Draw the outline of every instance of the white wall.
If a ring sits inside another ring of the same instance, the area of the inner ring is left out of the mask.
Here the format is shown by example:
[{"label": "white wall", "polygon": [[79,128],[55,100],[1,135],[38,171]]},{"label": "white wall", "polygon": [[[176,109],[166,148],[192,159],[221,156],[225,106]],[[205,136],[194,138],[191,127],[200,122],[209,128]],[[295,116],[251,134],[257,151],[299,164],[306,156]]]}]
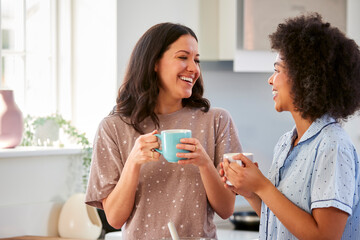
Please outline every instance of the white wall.
[{"label": "white wall", "polygon": [[[347,32],[348,36],[354,39],[360,47],[360,28],[359,23],[360,25],[360,1],[356,0],[348,0],[348,4],[347,9],[348,13],[347,18]],[[354,143],[357,150],[358,155],[360,156],[360,118],[359,113],[357,114],[351,118],[349,120],[344,126],[345,129],[352,139]]]},{"label": "white wall", "polygon": [[62,206],[69,197],[76,193],[83,192],[82,177],[83,171],[81,153],[80,149],[57,149],[26,148],[13,151],[11,149],[0,149],[0,187],[1,191],[0,206],[0,238],[29,235],[36,236],[58,236],[58,220]]},{"label": "white wall", "polygon": [[81,132],[86,132],[89,139],[92,142],[96,130],[99,123],[103,117],[107,116],[110,111],[115,104],[117,89],[116,71],[117,67],[116,62],[116,51],[117,47],[116,36],[116,8],[117,0],[111,0],[101,1],[95,0],[77,0],[72,1],[73,7],[73,11],[72,15],[74,22],[72,31],[73,35],[73,60],[74,65],[72,74],[74,81],[73,86],[73,122]]},{"label": "white wall", "polygon": [[199,6],[198,1],[190,0],[184,0],[180,1],[176,0],[132,0],[130,4],[128,1],[118,1],[117,8],[117,39],[118,37],[117,47],[118,86],[122,83],[128,61],[132,50],[138,40],[147,29],[154,25],[165,21],[183,24],[191,28],[196,34],[198,31],[198,18]]}]

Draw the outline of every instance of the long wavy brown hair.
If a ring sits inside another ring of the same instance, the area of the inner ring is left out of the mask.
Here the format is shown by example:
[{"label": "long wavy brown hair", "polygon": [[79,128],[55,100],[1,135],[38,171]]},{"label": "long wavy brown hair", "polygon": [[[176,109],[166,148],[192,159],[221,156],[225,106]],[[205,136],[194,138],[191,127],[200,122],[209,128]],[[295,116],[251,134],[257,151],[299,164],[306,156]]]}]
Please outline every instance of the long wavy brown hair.
[{"label": "long wavy brown hair", "polygon": [[[155,25],[145,32],[138,41],[134,48],[130,58],[126,74],[123,83],[119,89],[116,101],[116,105],[110,115],[119,115],[123,121],[132,126],[140,134],[144,133],[140,123],[149,116],[156,127],[159,128],[159,120],[154,111],[156,105],[159,92],[159,81],[156,73],[154,69],[157,62],[169,48],[171,44],[184,35],[190,35],[198,41],[194,32],[188,27],[182,25],[167,22]],[[205,112],[209,111],[210,103],[203,95],[204,90],[202,77],[201,73],[192,90],[192,95],[188,98],[184,98],[182,101],[183,106],[198,108]]]}]

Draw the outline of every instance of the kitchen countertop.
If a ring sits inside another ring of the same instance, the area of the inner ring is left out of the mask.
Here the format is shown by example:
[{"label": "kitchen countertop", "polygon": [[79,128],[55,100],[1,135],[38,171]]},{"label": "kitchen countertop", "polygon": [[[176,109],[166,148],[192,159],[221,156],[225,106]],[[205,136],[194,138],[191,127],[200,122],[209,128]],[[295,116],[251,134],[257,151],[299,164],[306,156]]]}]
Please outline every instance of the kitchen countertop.
[{"label": "kitchen countertop", "polygon": [[241,239],[242,240],[254,240],[259,238],[259,232],[253,231],[232,230],[227,229],[217,229],[218,240],[237,240]]},{"label": "kitchen countertop", "polygon": [[[217,229],[218,240],[253,240],[258,239],[258,232],[250,231],[242,231],[226,229]],[[63,238],[57,237],[51,237],[29,236],[18,236],[20,237],[7,238],[5,239],[12,240],[64,240],[80,240],[78,239]],[[105,236],[105,240],[120,240],[122,239],[122,235],[121,231],[117,231],[115,232],[111,232],[106,234]]]},{"label": "kitchen countertop", "polygon": [[[228,220],[230,219],[224,219],[220,218],[216,213],[214,217],[214,222],[217,227],[217,232],[218,240],[254,240],[259,238],[259,232],[255,231],[234,230],[234,225]],[[121,231],[117,231],[113,232],[110,232],[105,235],[104,240],[121,240]],[[235,206],[235,211],[251,211],[252,209],[249,205],[245,204],[245,200],[241,202],[240,202],[239,206]]]},{"label": "kitchen countertop", "polygon": [[[241,239],[242,240],[251,240],[258,239],[259,235],[259,233],[254,231],[243,231],[227,229],[219,229],[218,227],[217,232],[218,240],[237,240]],[[122,239],[122,235],[121,231],[117,231],[115,232],[111,232],[106,234],[105,236],[105,240],[120,240]]]}]

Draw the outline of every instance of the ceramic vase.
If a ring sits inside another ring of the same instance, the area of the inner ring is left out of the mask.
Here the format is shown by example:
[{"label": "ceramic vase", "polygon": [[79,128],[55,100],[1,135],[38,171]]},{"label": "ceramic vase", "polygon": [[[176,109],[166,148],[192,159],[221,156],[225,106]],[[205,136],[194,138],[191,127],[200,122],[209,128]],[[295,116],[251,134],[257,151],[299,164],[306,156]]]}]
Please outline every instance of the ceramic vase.
[{"label": "ceramic vase", "polygon": [[84,203],[85,199],[85,194],[79,193],[70,197],[65,203],[61,210],[59,218],[58,227],[59,235],[63,238],[88,239],[96,239],[100,236],[102,228],[101,220],[99,216],[95,207],[88,206]]},{"label": "ceramic vase", "polygon": [[0,90],[0,148],[13,148],[20,144],[22,139],[23,127],[23,121],[22,114],[15,102],[13,92],[12,90]]}]

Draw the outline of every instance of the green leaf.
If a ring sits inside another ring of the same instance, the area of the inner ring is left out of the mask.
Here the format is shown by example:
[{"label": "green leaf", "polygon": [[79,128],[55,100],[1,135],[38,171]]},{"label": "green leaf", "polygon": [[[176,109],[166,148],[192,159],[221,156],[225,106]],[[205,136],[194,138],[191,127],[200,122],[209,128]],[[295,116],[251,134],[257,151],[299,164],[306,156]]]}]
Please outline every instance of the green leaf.
[{"label": "green leaf", "polygon": [[[63,131],[69,138],[74,140],[79,145],[82,147],[82,157],[83,163],[82,161],[83,169],[84,173],[82,177],[84,190],[86,190],[87,181],[88,179],[89,169],[91,162],[92,152],[92,148],[87,138],[86,137],[85,133],[81,133],[72,125],[70,121],[66,121],[60,114],[53,114],[48,116],[42,117],[35,117],[28,115],[24,118],[24,132],[22,141],[21,146],[37,146],[38,144],[36,143],[34,138],[35,134],[35,130],[40,126],[44,125],[46,121],[53,120]],[[60,145],[63,147],[63,144]]]}]

